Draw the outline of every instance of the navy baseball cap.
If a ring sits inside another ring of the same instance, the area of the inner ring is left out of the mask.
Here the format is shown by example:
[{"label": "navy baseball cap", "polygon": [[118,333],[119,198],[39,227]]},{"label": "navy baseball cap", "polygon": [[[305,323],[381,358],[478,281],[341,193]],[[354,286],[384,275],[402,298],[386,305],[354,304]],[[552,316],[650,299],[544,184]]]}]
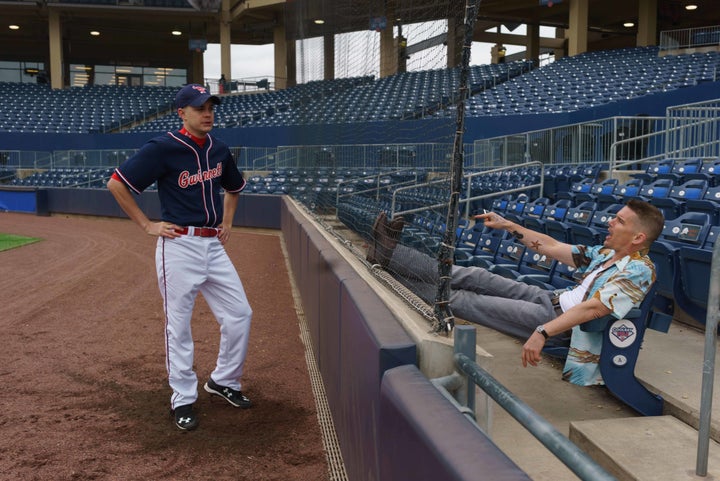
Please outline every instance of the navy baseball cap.
[{"label": "navy baseball cap", "polygon": [[175,104],[177,108],[182,108],[187,106],[200,107],[210,100],[216,105],[220,104],[221,102],[220,98],[214,95],[211,95],[206,87],[198,84],[188,84],[178,91],[175,98]]}]

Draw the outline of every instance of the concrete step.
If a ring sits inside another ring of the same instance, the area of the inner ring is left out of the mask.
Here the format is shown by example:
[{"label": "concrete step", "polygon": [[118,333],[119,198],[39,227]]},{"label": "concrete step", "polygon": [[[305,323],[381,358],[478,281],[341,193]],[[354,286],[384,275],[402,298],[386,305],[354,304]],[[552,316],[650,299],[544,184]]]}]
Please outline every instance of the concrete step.
[{"label": "concrete step", "polygon": [[[705,333],[678,323],[674,323],[667,334],[651,330],[646,331],[644,342],[636,366],[636,377],[651,391],[660,394],[665,401],[664,414],[675,416],[690,426],[698,429],[704,356]],[[712,405],[711,426],[711,438],[720,443],[720,403],[716,402]],[[716,392],[720,387],[720,356],[717,356],[714,368],[714,388]]]},{"label": "concrete step", "polygon": [[677,481],[705,479],[710,480],[720,479],[720,445],[711,440],[707,467],[707,478],[696,476],[698,432],[673,416],[656,416],[619,419],[607,419],[576,421],[570,423],[570,439],[620,481]]}]

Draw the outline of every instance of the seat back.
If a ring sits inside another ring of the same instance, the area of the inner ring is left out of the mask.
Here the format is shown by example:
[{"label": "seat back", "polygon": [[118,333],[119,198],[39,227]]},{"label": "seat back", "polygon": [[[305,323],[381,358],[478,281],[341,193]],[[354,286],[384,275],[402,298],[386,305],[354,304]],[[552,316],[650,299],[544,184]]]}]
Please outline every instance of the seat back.
[{"label": "seat back", "polygon": [[644,198],[647,200],[654,198],[661,198],[668,197],[674,184],[673,179],[659,179],[647,184],[646,184],[640,189],[639,196]]},{"label": "seat back", "polygon": [[691,303],[698,308],[696,321],[704,324],[706,320],[710,285],[713,249],[720,233],[720,226],[712,226],[702,247],[681,246],[678,251],[678,264],[681,280],[680,287],[682,288],[684,297]]}]

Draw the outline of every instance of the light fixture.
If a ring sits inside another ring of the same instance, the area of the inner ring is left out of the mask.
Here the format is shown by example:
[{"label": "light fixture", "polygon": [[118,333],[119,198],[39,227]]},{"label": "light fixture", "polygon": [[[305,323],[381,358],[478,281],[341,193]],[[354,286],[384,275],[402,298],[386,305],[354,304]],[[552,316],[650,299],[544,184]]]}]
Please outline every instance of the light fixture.
[{"label": "light fixture", "polygon": [[13,25],[9,25],[9,29],[14,30],[19,30],[20,28],[20,26],[15,24],[11,24]]},{"label": "light fixture", "polygon": [[315,19],[314,22],[315,24],[320,25],[324,24],[326,22],[322,19]]},{"label": "light fixture", "polygon": [[623,27],[630,28],[635,26],[634,22],[626,22],[622,25],[625,26]]},{"label": "light fixture", "polygon": [[689,11],[695,10],[699,7],[695,4],[687,4],[685,7],[685,9]]},{"label": "light fixture", "polygon": [[99,36],[100,34],[100,32],[95,30],[91,31],[90,30],[90,35],[93,36]]},{"label": "light fixture", "polygon": [[175,29],[171,31],[171,34],[174,36],[181,36],[182,34],[181,30]]}]

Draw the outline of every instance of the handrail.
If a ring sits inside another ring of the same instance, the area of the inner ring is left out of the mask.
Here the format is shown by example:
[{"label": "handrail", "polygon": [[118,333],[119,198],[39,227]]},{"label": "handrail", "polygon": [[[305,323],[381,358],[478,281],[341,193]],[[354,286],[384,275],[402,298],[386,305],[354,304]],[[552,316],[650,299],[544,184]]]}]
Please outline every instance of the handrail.
[{"label": "handrail", "polygon": [[[465,174],[463,178],[468,180],[467,190],[467,194],[466,198],[459,199],[459,204],[465,204],[465,216],[469,218],[469,210],[470,202],[496,196],[540,188],[540,197],[544,190],[544,163],[537,161],[532,161],[521,164]],[[470,180],[473,177],[501,171],[513,170],[528,166],[536,166],[540,167],[540,182],[516,188],[475,196],[470,196],[472,186]],[[395,210],[397,192],[425,187],[435,183],[449,182],[449,177],[443,177],[419,184],[398,188],[393,191],[391,203],[391,217],[419,212],[447,206],[449,202],[445,202],[432,205],[427,205],[419,208],[396,211]]]},{"label": "handrail", "polygon": [[[455,333],[454,359],[456,368],[467,377],[467,382],[472,381],[513,417],[564,464],[583,481],[617,481],[595,461],[541,416],[506,388],[491,375],[477,364],[470,356],[474,357],[475,351],[475,343],[469,344],[468,339],[474,339],[475,328],[471,326],[459,326]],[[460,399],[461,403],[468,400]]]}]

